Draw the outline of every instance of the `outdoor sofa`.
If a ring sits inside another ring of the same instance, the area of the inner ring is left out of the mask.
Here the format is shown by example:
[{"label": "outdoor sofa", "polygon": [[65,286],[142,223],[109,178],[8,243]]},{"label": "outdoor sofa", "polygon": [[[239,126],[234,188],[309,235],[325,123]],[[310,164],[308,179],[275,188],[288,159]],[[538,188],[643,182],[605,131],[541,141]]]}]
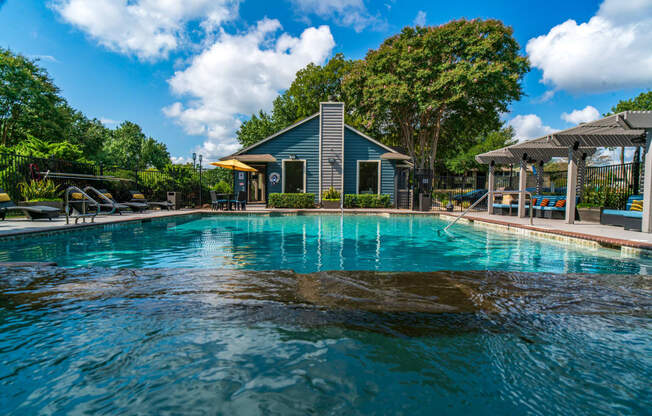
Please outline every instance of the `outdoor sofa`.
[{"label": "outdoor sofa", "polygon": [[641,206],[643,198],[643,195],[633,195],[628,198],[625,210],[601,209],[600,218],[600,223],[604,225],[610,225],[621,226],[628,230],[640,231],[642,222],[642,211],[639,210]]},{"label": "outdoor sofa", "polygon": [[61,211],[57,208],[46,206],[18,206],[14,203],[6,192],[0,188],[0,219],[4,221],[8,211],[22,211],[29,220],[44,219],[51,220],[58,217]]}]

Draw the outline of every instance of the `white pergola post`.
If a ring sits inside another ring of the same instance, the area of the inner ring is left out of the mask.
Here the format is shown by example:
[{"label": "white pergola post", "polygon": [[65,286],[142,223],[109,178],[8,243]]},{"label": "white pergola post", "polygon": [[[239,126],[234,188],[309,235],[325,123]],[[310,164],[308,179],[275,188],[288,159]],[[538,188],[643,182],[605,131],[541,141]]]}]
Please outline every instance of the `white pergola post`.
[{"label": "white pergola post", "polygon": [[543,168],[544,164],[541,160],[538,164],[537,168],[536,185],[536,192],[537,196],[542,194],[543,182]]},{"label": "white pergola post", "polygon": [[520,162],[519,181],[519,188],[518,211],[518,217],[525,217],[525,202],[526,180],[527,178],[526,161],[522,159]]},{"label": "white pergola post", "polygon": [[577,188],[577,180],[578,168],[573,149],[573,147],[569,147],[568,163],[567,186],[565,222],[568,224],[573,224],[575,220],[576,192]]},{"label": "white pergola post", "polygon": [[487,204],[488,206],[487,211],[489,215],[493,215],[494,193],[495,186],[494,167],[494,163],[493,161],[489,164],[488,177],[488,195]]},{"label": "white pergola post", "polygon": [[641,231],[647,233],[651,233],[652,231],[652,185],[652,129],[646,129],[645,155],[644,162],[644,176],[643,199],[643,206],[642,227]]}]

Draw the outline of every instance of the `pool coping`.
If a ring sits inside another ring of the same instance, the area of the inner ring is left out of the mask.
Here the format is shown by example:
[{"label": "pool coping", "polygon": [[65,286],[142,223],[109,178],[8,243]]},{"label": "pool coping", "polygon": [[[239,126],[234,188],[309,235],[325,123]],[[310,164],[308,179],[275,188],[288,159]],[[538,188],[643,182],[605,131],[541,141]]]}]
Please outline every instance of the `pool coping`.
[{"label": "pool coping", "polygon": [[[218,216],[227,215],[270,216],[339,214],[343,212],[348,215],[419,216],[427,216],[453,218],[458,216],[445,212],[399,210],[393,209],[347,209],[343,211],[339,209],[270,209],[246,211],[216,211],[208,209],[190,209],[192,210],[158,211],[136,216],[113,216],[109,219],[101,222],[73,224],[65,224],[34,229],[11,231],[0,235],[0,241],[28,238],[28,237],[73,232],[79,230],[104,227],[119,224],[128,224],[148,222],[155,220],[196,215],[204,215]],[[569,243],[575,243],[589,247],[596,247],[620,250],[622,254],[630,256],[639,256],[652,257],[652,244],[648,243],[593,235],[589,234],[544,228],[493,219],[467,215],[460,221],[485,227],[553,241],[561,241]]]}]

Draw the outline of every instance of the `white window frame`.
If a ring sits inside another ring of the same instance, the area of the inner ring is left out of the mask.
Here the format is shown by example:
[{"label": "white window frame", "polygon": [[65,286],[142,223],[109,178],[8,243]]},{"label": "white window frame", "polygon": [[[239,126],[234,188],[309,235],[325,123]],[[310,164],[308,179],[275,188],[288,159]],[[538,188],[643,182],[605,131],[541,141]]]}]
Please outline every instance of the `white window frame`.
[{"label": "white window frame", "polygon": [[307,174],[307,166],[306,159],[283,159],[282,162],[282,190],[281,188],[282,193],[285,193],[286,163],[287,162],[303,162],[303,193],[307,193],[307,184],[306,180]]},{"label": "white window frame", "polygon": [[383,161],[375,159],[377,160],[357,160],[356,185],[356,194],[360,194],[360,188],[359,190],[360,182],[360,163],[376,163],[378,167],[377,169],[378,173],[378,188],[377,195],[381,194],[382,183],[381,182],[381,166],[382,168],[381,162]]}]

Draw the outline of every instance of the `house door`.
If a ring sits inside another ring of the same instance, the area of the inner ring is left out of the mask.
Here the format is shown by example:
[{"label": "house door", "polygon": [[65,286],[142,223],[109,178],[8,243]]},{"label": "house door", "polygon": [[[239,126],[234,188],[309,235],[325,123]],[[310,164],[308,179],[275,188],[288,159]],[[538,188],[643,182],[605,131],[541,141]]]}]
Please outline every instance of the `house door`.
[{"label": "house door", "polygon": [[257,203],[265,203],[266,188],[266,165],[250,165],[258,170],[255,172],[248,172],[248,202]]},{"label": "house door", "polygon": [[397,168],[396,185],[396,207],[400,209],[409,209],[410,207],[409,175],[409,168]]}]

